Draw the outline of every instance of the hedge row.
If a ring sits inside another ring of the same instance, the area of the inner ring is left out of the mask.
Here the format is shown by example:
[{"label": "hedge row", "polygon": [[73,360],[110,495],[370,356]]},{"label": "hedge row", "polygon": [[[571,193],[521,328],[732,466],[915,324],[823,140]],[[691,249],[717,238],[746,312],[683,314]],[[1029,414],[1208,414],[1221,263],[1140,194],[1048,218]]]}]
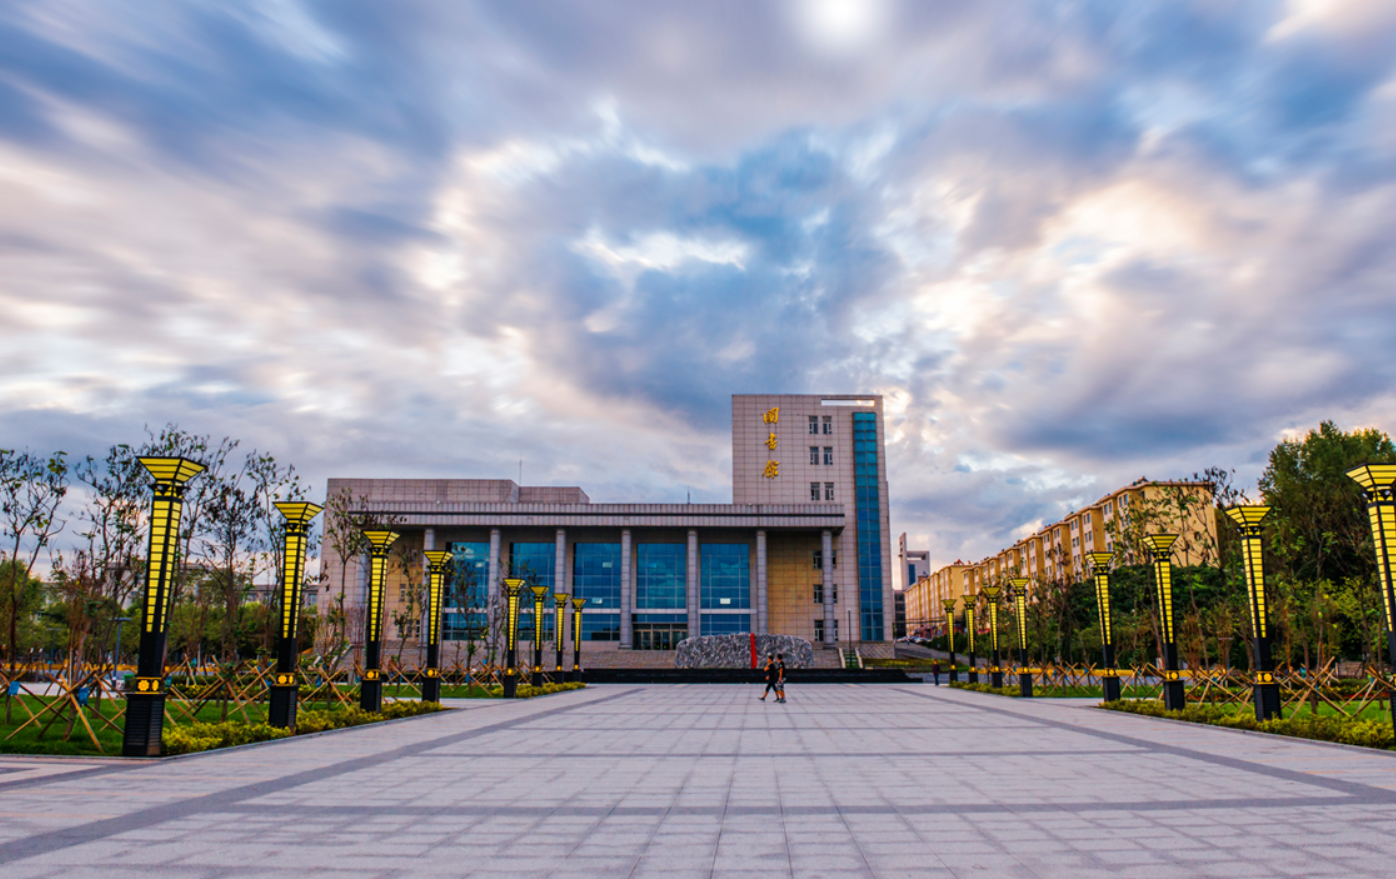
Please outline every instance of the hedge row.
[{"label": "hedge row", "polygon": [[[586,684],[579,682],[557,683],[546,683],[541,687],[535,687],[530,684],[521,682],[516,687],[516,698],[528,698],[584,688]],[[503,697],[503,687],[498,685],[491,688],[489,692],[492,697]]]},{"label": "hedge row", "polygon": [[298,712],[296,732],[262,723],[252,724],[238,722],[200,723],[165,727],[162,736],[163,752],[168,755],[176,755],[284,738],[296,734],[308,734],[436,712],[445,709],[437,703],[417,701],[399,701],[386,704],[381,712],[368,712],[354,706],[329,710],[312,710]]},{"label": "hedge row", "polygon": [[1252,713],[1228,710],[1222,706],[1191,704],[1179,711],[1166,711],[1161,703],[1155,700],[1124,700],[1101,704],[1100,708],[1143,715],[1317,740],[1384,749],[1393,749],[1392,727],[1384,722],[1332,716],[1290,718],[1257,721]]}]

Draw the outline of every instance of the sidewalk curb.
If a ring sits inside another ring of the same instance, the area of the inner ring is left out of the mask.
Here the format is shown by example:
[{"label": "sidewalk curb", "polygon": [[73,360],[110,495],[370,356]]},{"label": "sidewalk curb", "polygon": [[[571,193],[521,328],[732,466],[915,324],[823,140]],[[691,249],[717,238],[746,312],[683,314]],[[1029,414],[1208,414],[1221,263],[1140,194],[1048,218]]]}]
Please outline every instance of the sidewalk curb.
[{"label": "sidewalk curb", "polygon": [[1114,715],[1121,715],[1165,722],[1189,727],[1210,729],[1230,733],[1262,738],[1271,741],[1285,741],[1316,745],[1356,752],[1369,755],[1373,754],[1396,758],[1396,750],[1369,747],[1296,736],[1288,736],[1276,733],[1227,727],[1172,718],[1136,714],[1132,712],[1106,709],[1097,704],[1095,710],[1106,711]]}]

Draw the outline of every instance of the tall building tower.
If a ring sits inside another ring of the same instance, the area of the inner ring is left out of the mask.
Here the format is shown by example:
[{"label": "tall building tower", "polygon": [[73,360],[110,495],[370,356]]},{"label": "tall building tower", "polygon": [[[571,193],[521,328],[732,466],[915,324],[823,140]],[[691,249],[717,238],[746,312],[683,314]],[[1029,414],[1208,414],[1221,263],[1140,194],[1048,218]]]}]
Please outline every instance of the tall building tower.
[{"label": "tall building tower", "polygon": [[891,640],[894,609],[882,396],[875,395],[733,395],[733,502],[737,505],[837,505],[843,508],[845,525],[840,531],[824,530],[809,562],[795,546],[801,535],[771,535],[767,551],[770,611],[773,631],[797,632],[808,627],[811,612],[808,589],[799,587],[811,564],[819,569],[812,602],[822,606],[822,614],[814,614],[815,642]]}]

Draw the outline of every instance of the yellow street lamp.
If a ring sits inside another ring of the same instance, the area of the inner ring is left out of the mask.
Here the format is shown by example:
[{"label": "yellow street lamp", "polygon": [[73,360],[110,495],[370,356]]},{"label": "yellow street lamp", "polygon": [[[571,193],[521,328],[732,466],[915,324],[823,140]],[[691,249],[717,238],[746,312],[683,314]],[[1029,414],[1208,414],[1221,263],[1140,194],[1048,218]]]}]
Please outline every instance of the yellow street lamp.
[{"label": "yellow street lamp", "polygon": [[1121,697],[1119,676],[1116,667],[1115,649],[1113,641],[1111,604],[1109,586],[1109,565],[1113,558],[1113,552],[1092,551],[1085,554],[1092,567],[1098,607],[1098,615],[1101,632],[1102,658],[1104,667],[1101,672],[1104,701],[1118,701]]},{"label": "yellow street lamp", "polygon": [[574,663],[571,680],[575,682],[582,682],[582,672],[580,664],[582,623],[582,616],[586,600],[582,597],[572,597],[571,602],[574,609],[573,628]]},{"label": "yellow street lamp", "polygon": [[1027,592],[1028,578],[1022,577],[1009,578],[1015,605],[1019,643],[1019,675],[1020,697],[1031,698],[1033,694],[1033,686],[1032,675],[1028,665],[1027,630]]},{"label": "yellow street lamp", "polygon": [[1001,587],[994,585],[986,585],[981,588],[980,593],[985,596],[990,618],[991,652],[990,679],[990,686],[997,689],[1003,687],[1003,678],[999,652],[998,607],[998,600],[1001,593]]},{"label": "yellow street lamp", "polygon": [[534,626],[533,651],[533,666],[531,682],[534,687],[542,687],[544,683],[542,667],[543,615],[544,602],[549,588],[542,585],[533,585],[529,587],[534,597]]},{"label": "yellow street lamp", "polygon": [[954,612],[957,602],[954,598],[942,599],[942,606],[946,620],[947,645],[949,656],[949,681],[954,682],[958,681],[958,676],[956,668],[955,647],[954,637],[955,633],[955,625]]},{"label": "yellow street lamp", "polygon": [[1229,508],[1224,512],[1238,524],[1242,542],[1243,559],[1248,589],[1254,639],[1255,678],[1251,684],[1256,717],[1260,721],[1281,716],[1281,700],[1278,684],[1275,680],[1268,624],[1268,612],[1263,563],[1263,546],[1261,523],[1270,512],[1270,506],[1247,505]]},{"label": "yellow street lamp", "polygon": [[285,520],[281,602],[277,649],[277,666],[269,692],[269,725],[295,729],[298,710],[299,679],[297,674],[298,630],[302,591],[305,577],[306,550],[311,522],[324,508],[314,503],[287,501],[274,504]]},{"label": "yellow street lamp", "polygon": [[186,482],[205,470],[204,465],[182,457],[150,457],[137,459],[154,479],[141,633],[134,689],[128,691],[123,736],[123,756],[160,756],[166,692],[165,681],[165,655],[173,579],[180,563],[179,528]]},{"label": "yellow street lamp", "polygon": [[[1393,564],[1396,560],[1396,464],[1365,464],[1347,471],[1347,475],[1362,486],[1368,505],[1369,519],[1372,532],[1386,621],[1389,656],[1396,668],[1396,593],[1393,586]],[[1396,691],[1389,696],[1393,727],[1396,731]]]},{"label": "yellow street lamp", "polygon": [[1152,558],[1152,572],[1155,585],[1160,627],[1163,642],[1161,646],[1164,682],[1164,704],[1166,710],[1182,710],[1185,706],[1184,686],[1180,677],[1176,643],[1172,581],[1171,548],[1179,536],[1171,534],[1154,534],[1145,537],[1145,542],[1149,545]]},{"label": "yellow street lamp", "polygon": [[964,610],[965,624],[967,633],[969,661],[968,682],[972,684],[978,683],[977,659],[975,649],[975,610],[972,596],[966,595],[966,605]]},{"label": "yellow street lamp", "polygon": [[439,550],[428,550],[423,552],[428,562],[429,584],[427,598],[425,637],[427,644],[426,666],[422,678],[422,701],[439,702],[441,691],[440,660],[440,625],[445,574],[452,559],[451,552]]},{"label": "yellow street lamp", "polygon": [[519,675],[517,659],[517,644],[520,598],[521,589],[527,584],[524,579],[505,579],[503,583],[506,599],[506,664],[505,675],[501,685],[503,698],[515,698]]},{"label": "yellow street lamp", "polygon": [[565,612],[569,597],[567,593],[554,593],[555,609],[555,640],[556,656],[555,681],[560,683],[567,680],[567,675],[563,665],[565,618]]},{"label": "yellow street lamp", "polygon": [[382,706],[381,650],[384,616],[384,590],[386,575],[388,548],[400,537],[397,533],[386,530],[364,530],[363,534],[371,546],[368,592],[368,610],[366,624],[365,664],[361,684],[360,706],[364,711],[377,712]]}]

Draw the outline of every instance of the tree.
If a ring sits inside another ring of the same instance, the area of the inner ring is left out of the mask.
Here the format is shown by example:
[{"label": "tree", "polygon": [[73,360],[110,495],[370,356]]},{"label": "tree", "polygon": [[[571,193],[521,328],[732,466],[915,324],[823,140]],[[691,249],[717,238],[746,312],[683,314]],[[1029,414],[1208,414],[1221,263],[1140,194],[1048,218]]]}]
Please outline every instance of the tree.
[{"label": "tree", "polygon": [[1324,421],[1301,440],[1283,440],[1271,451],[1268,465],[1259,482],[1260,492],[1273,511],[1267,521],[1272,551],[1293,577],[1300,580],[1338,582],[1350,577],[1369,579],[1375,576],[1375,558],[1365,502],[1359,486],[1344,474],[1361,463],[1396,463],[1396,448],[1387,434],[1373,428],[1344,432],[1331,421]]},{"label": "tree", "polygon": [[4,569],[8,574],[4,599],[8,620],[8,655],[12,672],[17,661],[19,620],[22,612],[22,589],[26,585],[39,556],[65,525],[57,514],[68,489],[69,469],[65,452],[57,451],[46,458],[27,451],[0,450],[0,539],[5,540],[3,561],[10,562]]}]

